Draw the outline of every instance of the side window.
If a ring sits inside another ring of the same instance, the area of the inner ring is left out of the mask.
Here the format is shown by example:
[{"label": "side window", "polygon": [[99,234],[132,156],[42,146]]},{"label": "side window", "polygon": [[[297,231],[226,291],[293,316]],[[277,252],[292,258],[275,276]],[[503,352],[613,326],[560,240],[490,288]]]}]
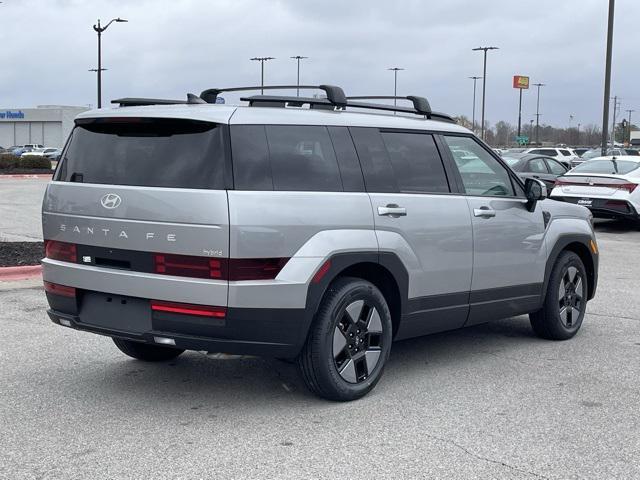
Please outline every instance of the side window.
[{"label": "side window", "polygon": [[548,159],[546,159],[546,161],[552,174],[557,175],[562,175],[567,171],[565,167],[564,167],[558,162],[554,160]]},{"label": "side window", "polygon": [[432,135],[417,133],[381,132],[383,141],[387,150],[394,174],[400,191],[406,193],[449,193],[449,186],[441,158]]},{"label": "side window", "polygon": [[537,173],[541,173],[545,174],[548,173],[546,165],[543,159],[541,158],[534,158],[528,162],[528,166],[527,171],[530,172]]},{"label": "side window", "polygon": [[326,127],[322,126],[277,126],[267,125],[266,128],[274,190],[285,191],[343,191],[342,183],[333,146]]},{"label": "side window", "polygon": [[269,160],[269,153],[265,131],[265,127],[261,125],[237,125],[230,128],[232,149],[234,185],[237,190],[273,190],[273,185]]},{"label": "side window", "polygon": [[543,155],[551,156],[554,157],[558,155],[558,152],[554,149],[541,149],[536,152],[537,153]]},{"label": "side window", "polygon": [[567,150],[563,149],[559,149],[560,153],[564,156],[571,156],[571,152]]},{"label": "side window", "polygon": [[465,190],[468,195],[481,196],[514,196],[514,191],[510,176],[504,166],[471,137],[445,136],[445,141],[449,148],[460,173]]},{"label": "side window", "polygon": [[394,193],[399,191],[384,143],[381,135],[378,129],[366,127],[349,127],[362,167],[367,191],[381,193]]},{"label": "side window", "polygon": [[537,149],[535,149],[528,152],[530,154],[541,154],[541,150]]},{"label": "side window", "polygon": [[347,127],[328,127],[329,132],[338,162],[338,166],[341,174],[344,191],[351,192],[365,192],[363,175],[353,141]]}]

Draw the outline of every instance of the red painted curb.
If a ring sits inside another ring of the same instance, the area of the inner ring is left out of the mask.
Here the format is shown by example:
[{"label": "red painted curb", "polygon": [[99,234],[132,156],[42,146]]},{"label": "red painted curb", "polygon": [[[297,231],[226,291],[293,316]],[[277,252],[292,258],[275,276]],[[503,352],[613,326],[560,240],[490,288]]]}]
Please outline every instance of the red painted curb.
[{"label": "red painted curb", "polygon": [[53,174],[0,174],[0,179],[25,179],[46,178],[51,178]]},{"label": "red painted curb", "polygon": [[8,281],[23,280],[40,277],[42,273],[42,265],[36,265],[34,266],[27,266],[5,267],[0,267],[0,282],[4,281]]}]

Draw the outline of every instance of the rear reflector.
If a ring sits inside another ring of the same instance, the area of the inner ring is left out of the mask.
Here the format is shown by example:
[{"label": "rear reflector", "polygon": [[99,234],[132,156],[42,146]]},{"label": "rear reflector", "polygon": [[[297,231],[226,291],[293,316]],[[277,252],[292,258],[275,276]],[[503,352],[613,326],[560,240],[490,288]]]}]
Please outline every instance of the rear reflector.
[{"label": "rear reflector", "polygon": [[76,288],[57,284],[45,281],[44,282],[44,288],[47,293],[53,294],[71,298],[76,298]]},{"label": "rear reflector", "polygon": [[161,301],[157,300],[151,300],[151,307],[152,311],[164,312],[188,315],[217,318],[225,318],[226,314],[226,307],[211,306],[197,305],[182,303]]},{"label": "rear reflector", "polygon": [[51,259],[77,263],[77,249],[75,244],[51,240],[45,240],[45,256]]},{"label": "rear reflector", "polygon": [[327,260],[319,269],[313,277],[312,279],[312,283],[319,283],[329,270],[331,266],[331,261]]}]

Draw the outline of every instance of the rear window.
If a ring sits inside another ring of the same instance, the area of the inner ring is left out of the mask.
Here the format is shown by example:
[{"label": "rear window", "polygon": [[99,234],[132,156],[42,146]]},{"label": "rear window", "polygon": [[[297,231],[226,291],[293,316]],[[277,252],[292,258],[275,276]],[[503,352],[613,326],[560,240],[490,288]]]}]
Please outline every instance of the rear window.
[{"label": "rear window", "polygon": [[61,181],[102,184],[204,189],[224,189],[224,146],[223,127],[213,123],[178,119],[123,118],[95,119],[77,123],[62,156],[62,163],[55,180]]},{"label": "rear window", "polygon": [[624,175],[640,167],[640,163],[631,161],[619,160],[590,160],[579,165],[572,170],[571,173],[589,173],[612,174],[617,174]]}]

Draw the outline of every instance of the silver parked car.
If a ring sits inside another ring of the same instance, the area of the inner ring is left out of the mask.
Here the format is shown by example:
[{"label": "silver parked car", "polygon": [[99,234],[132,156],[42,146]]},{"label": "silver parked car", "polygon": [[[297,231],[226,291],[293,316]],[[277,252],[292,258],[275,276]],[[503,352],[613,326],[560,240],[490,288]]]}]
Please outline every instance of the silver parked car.
[{"label": "silver parked car", "polygon": [[546,199],[546,186],[536,179],[521,180],[492,149],[446,115],[433,112],[424,97],[403,97],[410,107],[367,102],[365,97],[346,97],[339,87],[320,86],[327,98],[256,95],[244,98],[248,106],[216,105],[218,93],[235,89],[209,89],[185,101],[120,99],[120,108],[88,111],[79,115],[43,202],[43,227],[47,250],[42,269],[51,320],[59,325],[109,336],[123,353],[137,359],[156,362],[171,359],[190,349],[296,359],[307,386],[322,398],[344,401],[362,397],[379,382],[394,341],[528,313],[536,335],[558,341],[573,337],[581,326],[588,301],[595,295],[598,272],[598,252],[589,211],[581,206]]}]

